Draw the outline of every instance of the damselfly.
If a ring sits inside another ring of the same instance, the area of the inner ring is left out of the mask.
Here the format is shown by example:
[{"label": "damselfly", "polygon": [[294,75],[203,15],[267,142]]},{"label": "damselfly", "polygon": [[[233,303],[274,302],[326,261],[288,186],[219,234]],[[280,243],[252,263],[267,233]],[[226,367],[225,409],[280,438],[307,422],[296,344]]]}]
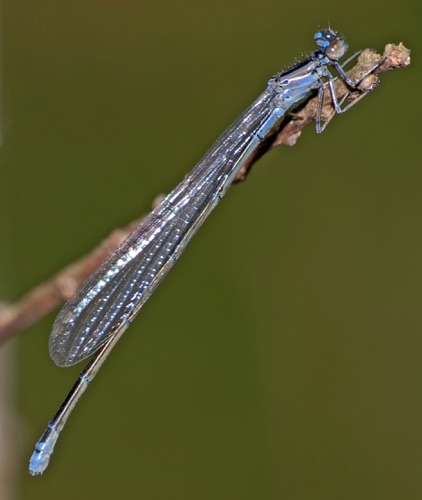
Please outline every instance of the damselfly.
[{"label": "damselfly", "polygon": [[176,188],[151,212],[113,254],[92,274],[60,312],[54,323],[49,342],[50,355],[58,366],[70,366],[95,353],[94,357],[83,371],[69,394],[37,444],[30,461],[30,474],[41,474],[47,467],[57,439],[73,408],[114,346],[141,308],[164,278],[206,218],[223,197],[236,175],[262,142],[269,136],[286,115],[313,93],[319,93],[316,121],[317,132],[321,132],[327,124],[321,117],[324,89],[327,84],[335,112],[342,113],[356,101],[343,106],[344,100],[337,99],[334,83],[335,79],[330,70],[334,69],[352,92],[357,92],[357,84],[375,68],[371,68],[358,82],[350,80],[339,61],[347,51],[347,43],[335,32],[329,29],[317,33],[314,39],[320,48],[304,61],[278,74],[270,80],[266,89],[220,137],[202,159]]}]

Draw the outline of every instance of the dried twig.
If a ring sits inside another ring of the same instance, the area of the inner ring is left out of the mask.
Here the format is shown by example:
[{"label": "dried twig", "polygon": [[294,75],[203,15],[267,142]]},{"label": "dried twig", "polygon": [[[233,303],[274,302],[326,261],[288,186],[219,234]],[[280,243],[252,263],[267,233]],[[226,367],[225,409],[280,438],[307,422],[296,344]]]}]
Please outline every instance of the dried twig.
[{"label": "dried twig", "polygon": [[[5,339],[40,319],[72,296],[76,290],[86,278],[130,233],[141,222],[138,220],[131,223],[125,228],[115,230],[92,251],[87,255],[60,271],[50,279],[34,288],[16,302],[2,305],[0,309],[0,340]],[[267,140],[262,144],[234,180],[240,181],[245,179],[256,161],[267,152],[280,144],[291,146],[295,144],[303,129],[315,120],[317,112],[317,97],[312,97],[303,104],[294,114],[287,117]],[[360,76],[370,70],[377,63],[382,62],[374,71],[361,82],[359,90],[366,91],[374,89],[379,83],[377,75],[390,70],[402,67],[407,67],[410,63],[410,51],[401,44],[397,45],[388,44],[382,57],[373,50],[367,49],[360,54],[356,65],[348,73],[352,80],[358,80]],[[325,120],[330,118],[334,111],[327,88],[322,111],[322,118]],[[339,99],[350,93],[350,89],[339,78],[336,82],[336,92]],[[358,97],[358,93],[352,92],[346,99],[352,100]]]}]

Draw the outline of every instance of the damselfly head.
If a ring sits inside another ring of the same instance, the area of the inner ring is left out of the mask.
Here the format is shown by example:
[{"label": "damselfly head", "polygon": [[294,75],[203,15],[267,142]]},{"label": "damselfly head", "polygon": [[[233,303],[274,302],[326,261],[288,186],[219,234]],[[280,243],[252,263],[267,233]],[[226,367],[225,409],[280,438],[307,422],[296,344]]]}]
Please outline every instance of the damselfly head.
[{"label": "damselfly head", "polygon": [[348,48],[348,46],[344,39],[335,32],[330,29],[325,30],[321,30],[315,34],[314,39],[318,46],[324,51],[328,58],[335,61],[343,57]]}]

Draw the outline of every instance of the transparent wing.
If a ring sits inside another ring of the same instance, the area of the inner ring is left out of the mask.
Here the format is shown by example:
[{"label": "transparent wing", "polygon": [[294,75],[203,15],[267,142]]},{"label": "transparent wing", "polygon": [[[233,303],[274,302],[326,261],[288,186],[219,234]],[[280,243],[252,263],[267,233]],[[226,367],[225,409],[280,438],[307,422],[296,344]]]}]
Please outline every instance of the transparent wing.
[{"label": "transparent wing", "polygon": [[89,356],[131,321],[165,276],[203,221],[217,203],[228,185],[245,160],[245,152],[250,153],[252,145],[257,144],[257,132],[270,118],[274,109],[274,93],[267,90],[228,128],[192,171],[163,201],[156,209],[152,211],[123,243],[85,282],[70,301],[66,303],[55,320],[49,342],[50,356],[58,366],[70,366]]}]

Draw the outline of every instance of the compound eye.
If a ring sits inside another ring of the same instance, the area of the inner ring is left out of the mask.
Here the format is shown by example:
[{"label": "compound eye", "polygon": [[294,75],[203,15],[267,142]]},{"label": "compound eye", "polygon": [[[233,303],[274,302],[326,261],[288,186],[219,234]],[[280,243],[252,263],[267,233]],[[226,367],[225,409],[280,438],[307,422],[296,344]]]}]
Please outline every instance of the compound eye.
[{"label": "compound eye", "polygon": [[320,32],[316,33],[314,38],[316,43],[325,53],[328,58],[332,60],[337,60],[342,58],[348,47],[344,39],[339,37],[337,33],[329,29],[326,30],[321,30]]},{"label": "compound eye", "polygon": [[341,39],[337,38],[328,45],[325,49],[325,51],[328,57],[333,60],[337,60],[343,57],[347,49],[347,45],[345,41]]}]

